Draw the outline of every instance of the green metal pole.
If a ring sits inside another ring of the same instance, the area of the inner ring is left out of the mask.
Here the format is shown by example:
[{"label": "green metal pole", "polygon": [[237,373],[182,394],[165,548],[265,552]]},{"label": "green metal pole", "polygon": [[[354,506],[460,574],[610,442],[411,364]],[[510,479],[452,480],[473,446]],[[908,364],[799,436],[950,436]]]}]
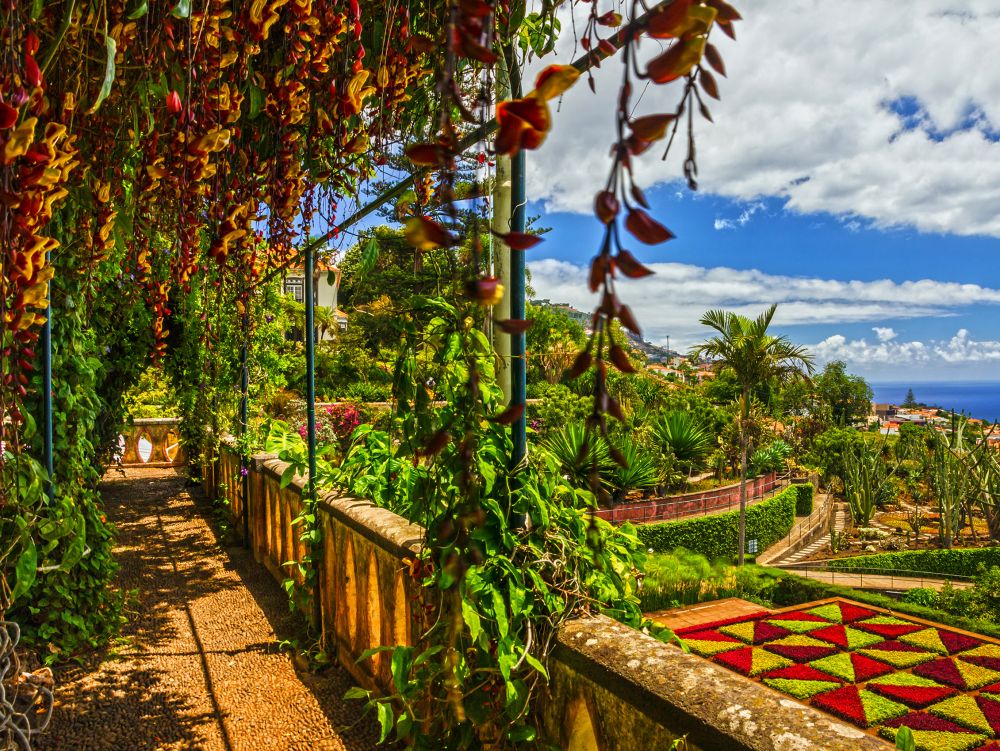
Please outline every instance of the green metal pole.
[{"label": "green metal pole", "polygon": [[[54,501],[55,490],[54,469],[53,434],[52,374],[52,315],[53,311],[51,299],[52,285],[50,280],[48,284],[48,303],[46,311],[46,319],[42,333],[43,369],[43,411],[44,433],[44,457],[46,470],[48,475],[47,492],[50,501]],[[47,263],[51,259],[47,253]]]},{"label": "green metal pole", "polygon": [[248,393],[249,377],[248,364],[249,312],[248,308],[249,300],[244,300],[244,312],[242,318],[242,327],[243,333],[241,351],[241,391],[240,414],[240,426],[243,445],[241,452],[241,478],[243,509],[243,547],[250,547],[249,516],[249,463],[246,455],[247,447],[246,437],[248,430]]},{"label": "green metal pole", "polygon": [[315,409],[315,380],[314,376],[315,364],[314,289],[314,258],[312,245],[307,239],[304,261],[304,282],[306,373],[307,433],[309,478],[307,492],[310,501],[315,501],[316,495],[315,481],[316,471],[316,432]]}]

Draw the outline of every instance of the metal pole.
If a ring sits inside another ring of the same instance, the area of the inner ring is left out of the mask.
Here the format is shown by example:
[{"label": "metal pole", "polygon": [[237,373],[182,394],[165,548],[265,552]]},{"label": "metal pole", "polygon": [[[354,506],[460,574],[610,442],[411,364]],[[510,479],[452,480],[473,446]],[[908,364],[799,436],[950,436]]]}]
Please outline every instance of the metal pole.
[{"label": "metal pole", "polygon": [[[526,195],[525,152],[522,148],[511,160],[511,232],[524,233],[526,226]],[[525,335],[524,331],[511,335],[511,405],[520,405],[526,407],[526,380]],[[511,285],[510,296],[510,318],[516,321],[525,317],[525,251],[511,248],[509,256]],[[513,446],[512,465],[516,467],[523,462],[526,454],[526,408],[513,426],[512,434]],[[508,71],[512,96],[522,97],[522,85],[520,71],[512,55]]]},{"label": "metal pole", "polygon": [[243,445],[240,453],[243,514],[243,541],[244,547],[250,547],[249,518],[249,462],[246,453],[248,445],[246,439],[248,429],[248,389],[249,383],[248,360],[249,319],[248,300],[245,300],[242,321],[243,336],[240,356],[241,360],[241,391],[240,414],[240,426]]},{"label": "metal pole", "polygon": [[315,400],[314,357],[315,353],[314,300],[314,264],[312,244],[307,244],[304,259],[304,281],[306,372],[307,429],[308,463],[309,475],[307,489],[307,496],[310,501],[315,501],[316,448]]},{"label": "metal pole", "polygon": [[[50,501],[54,501],[55,491],[53,448],[53,416],[52,393],[52,315],[53,311],[51,299],[52,283],[48,281],[48,304],[46,310],[46,319],[42,333],[43,367],[43,411],[44,433],[44,455],[45,465],[48,477],[47,492]],[[47,252],[45,261],[50,262],[50,256]]]}]

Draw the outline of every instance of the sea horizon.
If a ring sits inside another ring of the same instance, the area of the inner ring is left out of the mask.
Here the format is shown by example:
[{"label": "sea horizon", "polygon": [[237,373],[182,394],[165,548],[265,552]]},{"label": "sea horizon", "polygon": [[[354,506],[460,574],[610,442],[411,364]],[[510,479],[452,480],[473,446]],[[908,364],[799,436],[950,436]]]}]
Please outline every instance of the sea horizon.
[{"label": "sea horizon", "polygon": [[868,381],[873,391],[873,402],[901,405],[909,389],[913,389],[915,401],[928,406],[965,414],[971,417],[991,421],[1000,421],[1000,380],[936,381],[894,381]]}]

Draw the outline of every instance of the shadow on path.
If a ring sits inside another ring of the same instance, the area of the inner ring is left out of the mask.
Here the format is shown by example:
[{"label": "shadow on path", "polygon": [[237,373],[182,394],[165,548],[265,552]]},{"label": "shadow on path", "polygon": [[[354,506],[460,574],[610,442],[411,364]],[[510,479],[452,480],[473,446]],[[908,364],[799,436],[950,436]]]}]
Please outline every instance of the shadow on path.
[{"label": "shadow on path", "polygon": [[360,707],[340,700],[352,683],[346,672],[335,668],[320,676],[298,676],[288,656],[276,649],[276,641],[294,635],[298,623],[290,612],[284,591],[244,548],[222,548],[209,523],[211,507],[195,501],[185,487],[185,479],[171,469],[158,470],[142,468],[125,476],[109,475],[101,488],[108,518],[118,526],[119,587],[135,591],[121,645],[85,666],[61,668],[57,677],[57,708],[50,731],[35,744],[39,751],[151,751],[183,749],[214,751],[303,751],[330,749],[360,751],[376,747],[373,723],[356,724]]}]

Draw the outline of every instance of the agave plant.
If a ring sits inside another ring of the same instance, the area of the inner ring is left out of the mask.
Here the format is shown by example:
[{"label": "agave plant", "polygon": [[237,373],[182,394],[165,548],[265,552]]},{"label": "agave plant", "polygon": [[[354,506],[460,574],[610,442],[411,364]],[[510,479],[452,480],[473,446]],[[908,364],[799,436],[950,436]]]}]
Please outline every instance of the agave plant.
[{"label": "agave plant", "polygon": [[653,428],[655,436],[662,446],[669,448],[675,457],[690,469],[700,468],[713,447],[712,437],[706,428],[695,420],[689,412],[673,410],[665,413],[654,424]]},{"label": "agave plant", "polygon": [[562,473],[576,487],[586,488],[590,486],[590,475],[594,466],[602,477],[614,464],[610,457],[609,448],[602,438],[593,434],[588,435],[584,426],[578,423],[568,423],[561,429],[553,432],[540,444],[542,448],[550,453],[558,462]]},{"label": "agave plant", "polygon": [[604,481],[611,489],[613,502],[621,502],[630,490],[646,490],[658,485],[660,474],[653,457],[629,436],[625,435],[614,443],[624,460],[624,466],[613,462],[609,469],[603,473]]},{"label": "agave plant", "polygon": [[784,468],[786,462],[792,453],[791,446],[779,438],[767,446],[754,452],[751,459],[751,468],[756,473],[775,472]]}]

